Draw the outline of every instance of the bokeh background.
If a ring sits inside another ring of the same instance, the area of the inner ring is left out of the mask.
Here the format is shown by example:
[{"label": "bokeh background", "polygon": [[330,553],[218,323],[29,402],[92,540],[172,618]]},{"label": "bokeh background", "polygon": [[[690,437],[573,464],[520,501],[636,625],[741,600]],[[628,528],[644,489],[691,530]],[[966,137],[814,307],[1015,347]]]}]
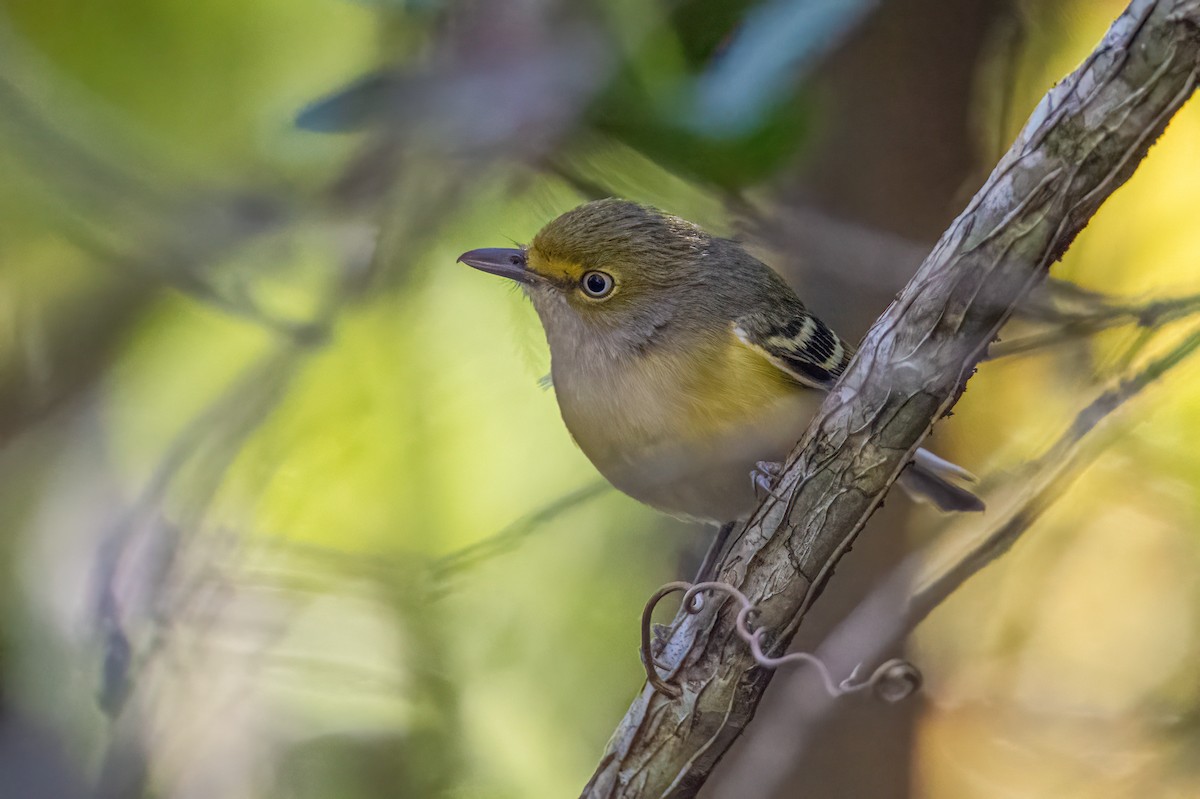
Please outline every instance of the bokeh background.
[{"label": "bokeh background", "polygon": [[[576,796],[640,683],[637,614],[655,587],[692,571],[711,531],[661,517],[603,486],[564,432],[551,391],[539,385],[549,361],[534,312],[513,288],[454,262],[462,250],[526,241],[548,219],[593,196],[621,195],[652,203],[744,241],[797,285],[807,302],[850,340],[861,336],[989,171],[1041,95],[1089,52],[1125,4],[1108,0],[673,0],[460,0],[209,0],[0,0],[0,795],[15,799],[505,797]],[[804,673],[780,676],[752,728],[705,788],[707,797],[1183,797],[1200,795],[1200,370],[1187,361],[1117,415],[1070,488],[1014,549],[941,606],[905,647],[927,679],[923,694],[895,707],[854,697],[815,719],[788,697]],[[1020,493],[1024,471],[1093,396],[1187,334],[1193,322],[1093,326],[1030,312],[1003,335],[1041,345],[983,365],[936,447],[978,473],[990,502]],[[1200,104],[1190,105],[1053,273],[1125,305],[1200,293]],[[948,521],[897,496],[877,517],[838,572],[797,645],[812,648],[910,551],[988,520]]]}]

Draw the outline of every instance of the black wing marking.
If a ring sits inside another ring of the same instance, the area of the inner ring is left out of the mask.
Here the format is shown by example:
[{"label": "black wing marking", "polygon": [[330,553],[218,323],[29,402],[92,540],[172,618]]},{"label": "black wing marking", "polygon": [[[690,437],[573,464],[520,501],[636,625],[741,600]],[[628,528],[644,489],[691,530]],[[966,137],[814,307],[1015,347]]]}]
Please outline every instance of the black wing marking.
[{"label": "black wing marking", "polygon": [[817,389],[828,390],[845,369],[854,351],[826,325],[801,306],[784,310],[777,307],[768,312],[755,312],[737,319],[733,329],[736,336],[744,343],[762,354],[773,364],[802,384]]}]

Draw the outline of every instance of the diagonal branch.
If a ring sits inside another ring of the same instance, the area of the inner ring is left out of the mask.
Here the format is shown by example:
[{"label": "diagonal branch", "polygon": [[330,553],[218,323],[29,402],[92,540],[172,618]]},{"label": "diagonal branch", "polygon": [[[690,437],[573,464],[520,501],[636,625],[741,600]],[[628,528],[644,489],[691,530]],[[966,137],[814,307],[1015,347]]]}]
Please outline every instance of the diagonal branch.
[{"label": "diagonal branch", "polygon": [[[782,653],[833,570],[933,424],[951,408],[1012,309],[1047,272],[1102,203],[1129,176],[1176,111],[1194,91],[1200,66],[1200,4],[1194,0],[1134,0],[1085,62],[1042,100],[1016,141],[964,212],[954,221],[907,287],[869,332],[852,364],[826,401],[791,458],[777,489],[736,532],[720,569],[720,579],[740,590],[760,611],[759,624],[780,634],[763,643],[769,657]],[[772,674],[758,667],[736,630],[736,606],[714,602],[700,614],[679,616],[655,657],[682,693],[675,699],[645,687],[618,727],[583,797],[693,797],[752,716]]]}]

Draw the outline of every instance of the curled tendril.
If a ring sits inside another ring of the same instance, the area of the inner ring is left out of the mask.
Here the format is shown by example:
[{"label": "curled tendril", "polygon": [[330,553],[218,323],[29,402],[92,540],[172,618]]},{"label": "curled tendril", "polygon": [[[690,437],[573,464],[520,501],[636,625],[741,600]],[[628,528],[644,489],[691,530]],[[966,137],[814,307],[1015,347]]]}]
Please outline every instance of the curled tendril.
[{"label": "curled tendril", "polygon": [[658,691],[672,698],[678,698],[682,692],[678,687],[667,682],[659,675],[651,649],[651,629],[653,610],[662,599],[675,592],[686,591],[691,587],[690,583],[679,581],[665,584],[653,594],[644,606],[641,621],[641,638],[640,655],[648,683]]},{"label": "curled tendril", "polygon": [[758,610],[745,594],[727,583],[711,581],[701,583],[671,582],[658,589],[647,602],[643,610],[641,624],[641,657],[648,683],[657,691],[673,699],[681,696],[681,689],[660,675],[651,651],[651,627],[653,611],[661,600],[672,593],[683,592],[683,606],[689,614],[698,613],[703,606],[700,598],[703,593],[722,594],[735,600],[740,606],[735,621],[736,632],[748,645],[757,664],[763,668],[775,669],[788,664],[808,664],[817,672],[827,693],[834,698],[870,690],[881,700],[891,703],[899,702],[919,690],[923,681],[920,672],[910,663],[901,659],[890,659],[874,669],[867,678],[859,679],[862,663],[845,679],[836,684],[824,662],[815,655],[805,652],[791,653],[778,657],[769,657],[763,650],[762,639],[765,634],[765,627],[752,628],[752,618]]}]

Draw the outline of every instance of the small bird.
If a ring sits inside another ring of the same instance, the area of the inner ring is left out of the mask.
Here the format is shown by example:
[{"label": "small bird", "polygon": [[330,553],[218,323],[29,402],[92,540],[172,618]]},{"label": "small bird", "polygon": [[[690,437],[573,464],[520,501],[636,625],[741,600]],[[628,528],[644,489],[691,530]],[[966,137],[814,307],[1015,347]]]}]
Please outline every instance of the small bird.
[{"label": "small bird", "polygon": [[[822,398],[851,360],[853,349],[810,312],[784,280],[735,241],[713,236],[683,219],[629,201],[608,199],[587,203],[550,221],[525,248],[481,248],[464,253],[458,260],[477,269],[517,281],[528,295],[543,324],[551,355],[551,380],[565,425],[583,452],[608,481],[631,497],[675,516],[725,523],[747,516],[804,432]],[[982,500],[953,481],[973,479],[967,471],[921,449],[899,478],[909,493],[946,511],[982,511]]]}]

